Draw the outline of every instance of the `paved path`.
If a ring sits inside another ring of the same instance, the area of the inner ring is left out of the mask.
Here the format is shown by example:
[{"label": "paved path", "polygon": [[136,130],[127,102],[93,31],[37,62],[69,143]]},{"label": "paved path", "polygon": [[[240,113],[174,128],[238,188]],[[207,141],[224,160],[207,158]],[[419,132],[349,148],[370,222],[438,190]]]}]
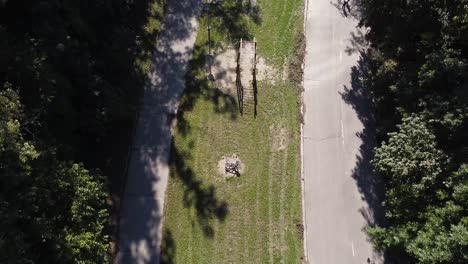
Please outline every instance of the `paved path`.
[{"label": "paved path", "polygon": [[345,86],[350,88],[351,74],[350,68],[357,64],[358,54],[349,55],[344,51],[350,44],[351,32],[356,32],[357,21],[343,16],[338,8],[331,4],[329,0],[308,0],[306,15],[306,51],[304,81],[304,96],[305,122],[303,132],[304,199],[306,231],[306,254],[310,264],[346,264],[350,263],[365,264],[368,258],[375,263],[382,263],[381,257],[373,251],[372,245],[363,229],[366,225],[366,212],[369,212],[369,206],[365,199],[367,186],[358,180],[370,175],[355,175],[363,172],[354,170],[359,162],[363,166],[360,151],[363,140],[356,134],[365,128],[354,109],[344,101],[341,95]]},{"label": "paved path", "polygon": [[184,88],[188,62],[195,42],[197,29],[197,19],[201,10],[201,0],[178,0],[176,1],[168,1],[168,7],[163,29],[158,37],[157,47],[154,55],[154,69],[151,74],[152,84],[145,88],[142,105],[134,139],[134,143],[129,164],[128,175],[121,213],[119,251],[116,262],[124,264],[129,263],[141,264],[146,263],[159,263],[159,248],[161,241],[161,232],[164,200],[169,171],[168,166],[171,139],[170,120],[171,113],[175,113]]}]

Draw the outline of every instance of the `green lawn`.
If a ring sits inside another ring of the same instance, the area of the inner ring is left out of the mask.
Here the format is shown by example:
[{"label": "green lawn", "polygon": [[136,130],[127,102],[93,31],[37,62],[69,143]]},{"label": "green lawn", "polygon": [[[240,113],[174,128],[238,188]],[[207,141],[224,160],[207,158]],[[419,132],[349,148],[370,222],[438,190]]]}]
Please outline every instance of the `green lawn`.
[{"label": "green lawn", "polygon": [[[206,81],[204,66],[204,56],[207,52],[207,17],[203,16],[201,22],[192,64],[192,70],[187,82],[188,87],[182,102],[173,144],[171,174],[166,197],[162,260],[167,263],[300,263],[303,250],[300,226],[302,222],[301,203],[299,147],[299,90],[291,81],[277,79],[274,85],[267,82],[258,82],[258,115],[254,118],[253,113],[242,116],[238,113],[236,97],[221,92]],[[233,1],[225,0],[226,11],[217,13],[218,17],[212,18],[213,29],[212,36],[216,48],[226,47],[240,36],[257,38],[259,54],[279,69],[294,53],[296,37],[302,29],[302,0],[259,1],[260,13],[258,21],[235,14],[233,10],[239,10]],[[240,178],[223,179],[217,172],[217,164],[223,155],[230,155],[236,152],[247,168]]]}]

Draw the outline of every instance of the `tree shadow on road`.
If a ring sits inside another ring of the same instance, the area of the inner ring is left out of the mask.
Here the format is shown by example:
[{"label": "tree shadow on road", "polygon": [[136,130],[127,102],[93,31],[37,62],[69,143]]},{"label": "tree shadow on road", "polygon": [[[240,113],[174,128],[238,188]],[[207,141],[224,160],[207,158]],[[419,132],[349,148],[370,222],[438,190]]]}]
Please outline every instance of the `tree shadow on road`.
[{"label": "tree shadow on road", "polygon": [[[362,199],[368,205],[363,207],[359,210],[362,216],[366,220],[367,225],[363,227],[363,232],[367,233],[367,228],[382,225],[384,220],[384,212],[381,204],[384,192],[381,179],[375,173],[371,164],[374,154],[374,149],[376,145],[375,128],[375,116],[373,111],[371,94],[367,90],[363,79],[367,77],[368,71],[367,57],[365,52],[361,52],[361,56],[357,65],[351,68],[351,87],[345,86],[341,95],[344,102],[352,107],[357,114],[363,126],[362,131],[357,132],[356,135],[362,142],[360,146],[356,164],[352,172],[352,176],[355,180]],[[372,257],[378,259],[378,254]]]},{"label": "tree shadow on road", "polygon": [[358,65],[351,68],[351,87],[344,86],[344,92],[340,94],[345,103],[351,106],[357,114],[359,119],[363,125],[364,129],[356,134],[362,141],[359,151],[358,161],[353,172],[353,176],[356,180],[360,191],[364,199],[369,205],[369,211],[365,214],[370,216],[367,222],[372,226],[379,223],[381,197],[380,196],[383,190],[380,187],[379,178],[374,174],[372,166],[370,163],[373,157],[376,139],[375,136],[375,116],[373,111],[371,94],[367,90],[363,79],[367,78],[368,70],[367,58],[366,53],[361,52],[361,56],[358,62]]},{"label": "tree shadow on road", "polygon": [[[366,37],[359,28],[356,34],[351,34],[350,41],[351,46],[346,48],[346,52],[351,51],[351,53],[359,52],[359,59],[357,64],[351,68],[351,86],[345,86],[341,95],[344,102],[352,107],[357,114],[359,119],[363,125],[363,129],[356,134],[362,141],[357,158],[357,162],[353,170],[352,177],[356,180],[357,186],[362,198],[369,206],[361,208],[360,212],[368,224],[362,230],[367,233],[367,227],[386,226],[385,213],[382,203],[385,197],[384,182],[382,178],[375,172],[371,162],[375,153],[376,143],[385,139],[389,129],[389,124],[392,123],[394,118],[398,118],[398,113],[391,116],[388,115],[389,111],[382,105],[388,105],[388,102],[378,102],[373,93],[382,82],[376,77],[379,66],[372,58],[373,49],[368,46],[366,41],[356,41],[356,37],[362,40]],[[383,252],[384,263],[406,263],[403,259],[390,252]],[[377,104],[381,105],[377,109]]]},{"label": "tree shadow on road", "polygon": [[[363,127],[356,135],[362,142],[359,148],[354,169],[352,171],[352,177],[355,181],[362,199],[367,205],[361,208],[359,212],[365,220],[367,224],[361,230],[366,233],[368,240],[371,240],[366,231],[370,227],[381,226],[385,224],[384,213],[382,205],[384,194],[383,183],[381,179],[374,171],[371,161],[374,156],[374,149],[376,146],[376,119],[373,95],[371,92],[370,85],[374,85],[372,76],[374,68],[370,59],[369,53],[369,48],[366,38],[366,30],[358,27],[356,31],[351,33],[348,46],[344,50],[348,55],[359,54],[359,59],[356,65],[351,68],[351,86],[343,86],[343,92],[340,93],[342,99],[347,105],[351,106],[356,113]],[[371,260],[379,261],[384,257],[384,263],[388,262],[386,254],[382,257],[380,252],[376,252],[371,258]],[[358,18],[357,8],[353,6],[350,9],[356,11],[351,14],[354,19]],[[334,5],[338,8],[343,7],[343,1],[339,0]]]},{"label": "tree shadow on road", "polygon": [[[186,1],[169,1],[161,32],[156,40],[156,50],[150,53],[153,60],[145,89],[142,93],[140,103],[129,161],[127,181],[120,222],[120,252],[117,257],[117,262],[124,263],[152,263],[160,259],[167,263],[171,263],[175,250],[176,244],[170,231],[166,229],[161,233],[159,228],[162,222],[162,202],[159,185],[160,175],[165,174],[174,160],[169,158],[172,146],[171,131],[176,111],[186,83],[184,77],[188,70],[188,65],[192,50],[184,47],[186,41],[194,37],[193,33],[197,30],[194,23],[200,14],[201,0],[188,0]],[[212,217],[211,213],[215,213],[221,218],[227,214],[227,205],[217,201],[213,190],[202,188],[202,184],[194,179],[194,175],[184,162],[186,157],[173,148],[172,154],[177,158],[175,171],[179,172],[180,178],[186,186],[187,192],[184,200],[185,206],[195,206],[197,210],[197,217],[208,237],[213,233],[208,224],[208,218]],[[163,243],[161,247],[161,254],[158,253],[159,242]],[[208,98],[215,100],[215,95]],[[184,109],[187,105],[182,104]]]}]

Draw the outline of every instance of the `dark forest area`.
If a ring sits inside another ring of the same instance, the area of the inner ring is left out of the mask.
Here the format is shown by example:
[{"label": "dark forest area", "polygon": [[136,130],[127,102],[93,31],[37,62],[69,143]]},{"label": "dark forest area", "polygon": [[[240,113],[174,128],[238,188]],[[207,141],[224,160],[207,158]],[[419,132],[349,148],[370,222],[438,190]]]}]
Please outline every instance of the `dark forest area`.
[{"label": "dark forest area", "polygon": [[369,231],[377,247],[386,251],[392,263],[468,263],[468,3],[463,0],[446,1],[442,0],[426,0],[422,1],[402,0],[389,1],[355,0],[355,4],[361,27],[368,30],[361,38],[369,44],[361,50],[360,64],[351,70],[354,85],[361,88],[356,91],[349,91],[348,96],[371,102],[374,114],[367,122],[375,124],[377,145],[372,163],[377,174],[383,181],[385,191],[384,204],[385,218],[381,227],[372,227]]},{"label": "dark forest area", "polygon": [[164,0],[140,1],[99,0],[87,1],[52,0],[45,1],[2,0],[0,7],[0,263],[106,263],[111,257],[115,234],[120,192],[123,187],[127,154],[140,95],[145,84],[151,62],[150,57],[163,14]]}]

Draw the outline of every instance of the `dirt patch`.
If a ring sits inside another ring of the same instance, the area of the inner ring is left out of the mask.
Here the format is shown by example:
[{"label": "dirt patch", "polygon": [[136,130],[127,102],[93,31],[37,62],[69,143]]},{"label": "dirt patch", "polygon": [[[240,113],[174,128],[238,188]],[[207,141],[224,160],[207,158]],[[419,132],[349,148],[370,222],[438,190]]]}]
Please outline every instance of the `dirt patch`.
[{"label": "dirt patch", "polygon": [[223,178],[236,177],[242,176],[242,175],[245,171],[245,165],[236,154],[234,154],[230,156],[223,156],[218,162],[217,166],[218,172]]},{"label": "dirt patch", "polygon": [[303,66],[305,55],[305,47],[306,43],[305,40],[305,36],[302,32],[296,36],[296,43],[294,52],[294,56],[291,57],[293,58],[289,61],[289,65],[287,67],[287,74],[290,79],[291,80],[297,85],[295,86],[301,87],[303,76],[304,71]]},{"label": "dirt patch", "polygon": [[273,150],[280,151],[286,149],[291,139],[291,134],[288,129],[285,128],[281,126],[272,126],[274,125],[270,126],[270,132],[272,136],[272,146]]},{"label": "dirt patch", "polygon": [[285,61],[282,68],[282,74],[281,76],[283,81],[288,80],[289,78],[290,69],[289,66],[289,62],[287,61]]},{"label": "dirt patch", "polygon": [[237,91],[235,86],[236,82],[237,52],[235,49],[228,49],[215,55],[212,61],[211,68],[211,74],[213,75],[215,86],[227,93],[234,95]]},{"label": "dirt patch", "polygon": [[[207,56],[206,59],[207,71],[211,73],[214,82],[217,88],[231,95],[236,95],[237,89],[236,90],[237,66],[237,50],[232,48],[221,51],[211,56]],[[266,60],[260,57],[257,57],[256,70],[256,77],[257,81],[267,80],[273,83],[278,75],[278,70],[267,64]]]},{"label": "dirt patch", "polygon": [[278,75],[278,71],[273,67],[267,64],[266,60],[260,57],[257,57],[256,71],[257,75],[256,74],[257,80],[265,80],[270,81],[273,83]]},{"label": "dirt patch", "polygon": [[303,221],[297,221],[296,228],[298,236],[302,239],[300,240],[302,240],[304,236],[304,226],[302,222]]}]

